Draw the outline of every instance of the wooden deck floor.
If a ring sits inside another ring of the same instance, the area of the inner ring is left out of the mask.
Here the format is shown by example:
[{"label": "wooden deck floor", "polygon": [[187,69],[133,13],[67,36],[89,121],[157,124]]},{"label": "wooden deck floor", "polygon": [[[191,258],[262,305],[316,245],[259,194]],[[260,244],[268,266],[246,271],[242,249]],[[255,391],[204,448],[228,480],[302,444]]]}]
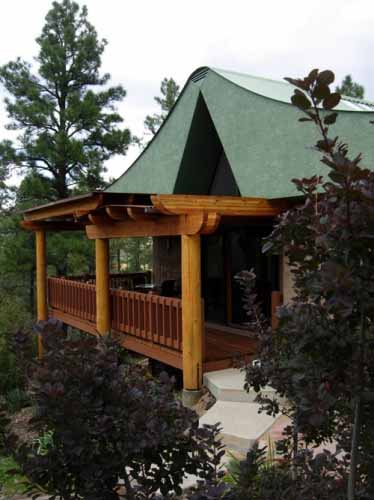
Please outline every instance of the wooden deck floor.
[{"label": "wooden deck floor", "polygon": [[[220,326],[214,327],[211,323],[205,328],[206,341],[203,359],[203,372],[206,372],[228,368],[235,366],[239,361],[248,361],[255,356],[256,350],[256,342],[252,339],[243,335],[236,334],[231,331],[225,331],[225,328]],[[141,338],[121,332],[113,332],[118,334],[119,341],[125,348],[179,369],[182,369],[182,353],[176,350],[156,344],[148,342]],[[95,323],[77,318],[72,315],[51,308],[49,311],[50,316],[60,320],[69,325],[91,334],[96,334],[96,327]]]},{"label": "wooden deck floor", "polygon": [[204,361],[204,371],[210,371],[232,367],[236,362],[245,361],[249,361],[256,353],[256,341],[249,337],[242,335],[224,331],[220,328],[216,329],[210,325],[206,327],[206,343]]}]

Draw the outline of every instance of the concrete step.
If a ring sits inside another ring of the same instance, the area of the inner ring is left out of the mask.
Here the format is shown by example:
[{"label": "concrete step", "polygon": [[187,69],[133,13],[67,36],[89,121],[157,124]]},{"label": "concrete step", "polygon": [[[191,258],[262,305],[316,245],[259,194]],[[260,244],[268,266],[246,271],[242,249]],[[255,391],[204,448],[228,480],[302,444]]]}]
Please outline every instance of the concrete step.
[{"label": "concrete step", "polygon": [[[253,403],[256,397],[256,393],[252,390],[247,393],[244,389],[244,381],[245,376],[244,372],[238,369],[231,368],[229,369],[221,370],[210,372],[204,374],[204,384],[210,391],[218,401],[245,402],[251,402]],[[276,393],[274,389],[270,387],[266,387],[263,391],[263,394],[272,398],[275,397]]]},{"label": "concrete step", "polygon": [[230,449],[234,449],[245,453],[265,432],[267,432],[274,423],[276,418],[269,416],[264,413],[259,413],[259,405],[255,403],[245,402],[221,401],[217,401],[214,406],[205,413],[200,419],[200,425],[208,424],[213,425],[220,421],[222,429],[222,442]]}]

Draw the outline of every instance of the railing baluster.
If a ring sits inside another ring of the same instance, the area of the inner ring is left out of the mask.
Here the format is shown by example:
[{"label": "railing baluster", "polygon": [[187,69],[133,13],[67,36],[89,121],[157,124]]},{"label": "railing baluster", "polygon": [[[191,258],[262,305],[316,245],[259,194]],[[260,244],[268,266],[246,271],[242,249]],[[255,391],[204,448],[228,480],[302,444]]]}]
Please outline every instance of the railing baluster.
[{"label": "railing baluster", "polygon": [[147,328],[147,339],[152,342],[153,342],[152,333],[152,296],[153,295],[149,294],[147,296]]},{"label": "railing baluster", "polygon": [[[111,289],[112,325],[114,329],[142,339],[144,341],[165,346],[174,350],[181,351],[182,345],[181,300],[167,297],[124,290]],[[50,277],[48,281],[48,297],[49,307],[66,313],[91,323],[95,323],[96,315],[96,285],[71,279]]]},{"label": "railing baluster", "polygon": [[173,347],[173,336],[172,319],[172,300],[170,300],[169,303],[169,329],[170,343],[170,347]]},{"label": "railing baluster", "polygon": [[165,308],[164,297],[161,297],[160,303],[161,307],[160,316],[161,320],[160,337],[161,337],[160,342],[161,344],[165,345]]},{"label": "railing baluster", "polygon": [[159,296],[155,296],[155,309],[154,307],[155,313],[155,324],[154,341],[157,343],[159,343],[159,306],[158,302]]}]

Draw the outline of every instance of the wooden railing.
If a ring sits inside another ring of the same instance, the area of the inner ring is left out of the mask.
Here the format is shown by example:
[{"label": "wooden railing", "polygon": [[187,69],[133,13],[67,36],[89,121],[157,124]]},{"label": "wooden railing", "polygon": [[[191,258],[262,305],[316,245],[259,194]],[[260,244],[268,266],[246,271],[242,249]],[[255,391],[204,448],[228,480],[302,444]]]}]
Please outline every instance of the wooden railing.
[{"label": "wooden railing", "polygon": [[[136,285],[142,285],[151,282],[151,271],[138,271],[140,272],[112,273],[110,275],[110,288],[120,288],[130,290],[134,289]],[[95,284],[96,276],[89,274],[81,275],[68,277],[64,278],[70,281],[74,281],[85,282],[89,284]]]},{"label": "wooden railing", "polygon": [[111,290],[112,302],[112,329],[127,333],[153,343],[163,345],[182,352],[182,315],[181,300],[176,298],[163,297],[158,295],[139,293],[122,290]]},{"label": "wooden railing", "polygon": [[[170,298],[157,295],[140,293],[125,290],[111,289],[112,329],[136,337],[149,343],[164,346],[180,352],[182,351],[182,313],[181,300],[177,298]],[[96,320],[96,285],[63,278],[48,278],[48,287],[49,307],[88,322],[95,324]]]},{"label": "wooden railing", "polygon": [[94,323],[96,322],[96,289],[95,285],[85,283],[62,278],[48,278],[48,299],[49,307],[63,312],[87,321]]}]

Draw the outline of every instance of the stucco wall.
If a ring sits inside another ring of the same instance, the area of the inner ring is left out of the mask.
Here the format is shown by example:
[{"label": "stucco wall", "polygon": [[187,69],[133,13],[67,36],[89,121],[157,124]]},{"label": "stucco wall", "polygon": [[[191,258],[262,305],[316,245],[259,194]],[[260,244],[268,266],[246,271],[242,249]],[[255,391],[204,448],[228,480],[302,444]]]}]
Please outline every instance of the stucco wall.
[{"label": "stucco wall", "polygon": [[288,258],[284,255],[282,255],[281,276],[281,282],[283,298],[283,303],[286,304],[290,302],[295,295],[294,286],[294,279],[289,262]]}]

